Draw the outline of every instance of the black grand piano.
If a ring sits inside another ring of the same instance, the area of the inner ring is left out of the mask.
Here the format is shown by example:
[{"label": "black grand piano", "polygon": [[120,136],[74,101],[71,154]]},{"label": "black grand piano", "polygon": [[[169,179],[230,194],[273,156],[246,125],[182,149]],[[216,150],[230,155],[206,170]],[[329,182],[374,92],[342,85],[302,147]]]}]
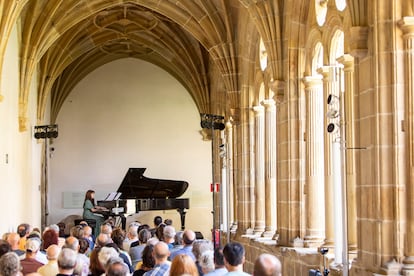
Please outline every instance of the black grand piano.
[{"label": "black grand piano", "polygon": [[105,201],[97,201],[98,206],[106,207],[109,211],[101,213],[105,216],[120,216],[122,221],[122,226],[125,230],[125,221],[126,223],[125,213],[127,213],[127,200],[135,200],[135,212],[154,210],[168,210],[175,209],[179,212],[181,220],[181,229],[184,230],[185,226],[185,219],[186,209],[189,209],[189,198],[178,198],[185,192],[188,187],[188,182],[184,181],[168,180],[147,178],[143,174],[147,168],[129,168],[117,192],[122,194],[117,200]]}]

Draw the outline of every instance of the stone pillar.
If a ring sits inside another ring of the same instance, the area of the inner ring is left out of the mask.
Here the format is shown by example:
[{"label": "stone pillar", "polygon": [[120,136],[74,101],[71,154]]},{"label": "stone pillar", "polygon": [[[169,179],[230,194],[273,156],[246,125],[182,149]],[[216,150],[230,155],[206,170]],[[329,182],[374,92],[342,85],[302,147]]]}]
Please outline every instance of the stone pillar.
[{"label": "stone pillar", "polygon": [[306,94],[306,158],[306,185],[305,189],[306,195],[306,234],[304,240],[306,247],[317,247],[323,244],[325,233],[325,222],[324,181],[324,147],[323,140],[325,131],[323,122],[324,118],[323,108],[324,104],[322,79],[322,76],[305,77],[304,81]]},{"label": "stone pillar", "polygon": [[[334,247],[334,216],[333,207],[334,203],[333,198],[333,166],[332,161],[330,158],[332,149],[332,145],[333,137],[324,128],[324,148],[326,157],[324,162],[325,196],[325,236],[324,247]],[[329,94],[334,94],[335,89],[334,76],[334,69],[329,66],[324,66],[318,70],[318,73],[322,74],[323,78],[323,90],[324,105],[323,110],[326,115],[328,110],[327,107],[326,100]],[[328,118],[325,116],[323,117],[325,128],[329,123]]]},{"label": "stone pillar", "polygon": [[265,231],[263,234],[264,237],[272,237],[275,235],[276,225],[276,214],[277,210],[276,201],[276,149],[276,110],[275,101],[272,99],[262,101],[265,111],[265,180]]},{"label": "stone pillar", "polygon": [[359,149],[356,143],[355,132],[355,110],[354,71],[354,58],[350,55],[344,55],[337,60],[344,65],[343,72],[344,70],[345,93],[344,91],[345,120],[344,124],[345,130],[345,138],[347,150],[345,151],[346,155],[346,176],[347,198],[347,206],[348,248],[351,252],[357,250],[357,221],[356,198],[356,154]]},{"label": "stone pillar", "polygon": [[404,252],[405,258],[403,262],[403,275],[414,275],[414,192],[414,17],[404,17],[399,23],[403,33],[405,57],[405,76],[404,80],[405,86],[405,120],[406,148],[406,166],[407,170],[406,193],[406,228]]},{"label": "stone pillar", "polygon": [[255,143],[255,154],[254,158],[255,162],[255,220],[254,235],[262,235],[265,229],[265,200],[268,200],[265,197],[265,180],[264,173],[265,169],[264,138],[264,106],[254,106],[253,109],[255,117],[255,135],[254,139]]},{"label": "stone pillar", "polygon": [[235,219],[237,216],[237,207],[235,203],[237,196],[235,192],[234,185],[234,180],[233,176],[234,172],[233,163],[233,126],[229,120],[226,124],[226,130],[227,156],[227,169],[228,197],[228,220],[230,227],[230,231],[234,231],[236,229],[237,223]]}]

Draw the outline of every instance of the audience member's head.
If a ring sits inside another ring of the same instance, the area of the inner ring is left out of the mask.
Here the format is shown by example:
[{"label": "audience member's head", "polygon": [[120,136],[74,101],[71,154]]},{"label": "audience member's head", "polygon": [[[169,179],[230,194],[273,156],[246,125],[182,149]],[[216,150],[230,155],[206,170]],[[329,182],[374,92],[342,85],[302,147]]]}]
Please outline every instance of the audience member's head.
[{"label": "audience member's head", "polygon": [[194,232],[194,231],[188,229],[184,231],[183,236],[183,243],[185,246],[192,245],[196,238],[196,236]]},{"label": "audience member's head", "polygon": [[97,238],[96,241],[96,246],[99,247],[103,247],[107,244],[112,242],[112,240],[109,234],[101,233],[100,233]]},{"label": "audience member's head", "polygon": [[76,266],[77,257],[77,253],[73,250],[69,248],[62,248],[62,249],[58,256],[58,265],[59,273],[61,274],[65,274],[69,275],[73,274],[73,272]]},{"label": "audience member's head", "polygon": [[25,245],[26,252],[26,256],[30,256],[34,255],[35,256],[38,251],[39,251],[41,243],[40,239],[34,238],[30,238],[32,239],[28,239]]},{"label": "audience member's head", "polygon": [[77,237],[75,238],[80,238],[84,235],[83,231],[83,226],[79,225],[77,225],[73,226],[70,230],[70,236]]},{"label": "audience member's head", "polygon": [[114,243],[119,247],[117,248],[123,249],[123,243],[126,237],[125,231],[120,228],[114,228],[111,234],[111,238]]},{"label": "audience member's head", "polygon": [[42,240],[43,238],[43,243],[42,245],[44,250],[46,250],[50,245],[55,244],[57,245],[58,243],[58,234],[55,230],[51,229],[49,229],[45,231],[44,230]]},{"label": "audience member's head", "polygon": [[26,236],[30,233],[31,228],[29,224],[25,223],[20,224],[17,228],[17,232],[20,236],[22,238]]},{"label": "audience member's head", "polygon": [[214,249],[214,258],[215,268],[221,268],[225,267],[224,261],[223,248],[219,248],[221,247]]},{"label": "audience member's head", "polygon": [[161,241],[154,245],[154,250],[153,255],[154,253],[155,262],[158,264],[166,261],[168,257],[170,254],[167,244]]},{"label": "audience member's head", "polygon": [[160,223],[156,229],[155,234],[159,241],[164,241],[164,231],[165,225],[166,224],[162,223],[161,224]]},{"label": "audience member's head", "polygon": [[141,244],[146,244],[151,237],[151,232],[147,229],[143,229],[139,232],[138,237]]},{"label": "audience member's head", "polygon": [[128,239],[133,240],[138,238],[138,229],[139,225],[136,223],[131,223],[128,228],[128,234],[127,232]]},{"label": "audience member's head", "polygon": [[174,240],[176,233],[175,229],[174,227],[170,225],[166,225],[163,230],[163,234],[164,238],[167,242],[170,242]]},{"label": "audience member's head", "polygon": [[11,247],[9,243],[6,240],[0,239],[0,257],[6,253],[10,252],[11,251]]},{"label": "audience member's head", "polygon": [[195,263],[192,258],[188,255],[184,254],[180,254],[176,256],[175,256],[171,264],[170,272],[170,276],[177,276],[186,275],[197,276],[199,275],[197,267]]},{"label": "audience member's head", "polygon": [[89,247],[89,242],[85,238],[81,238],[80,240],[79,238],[79,253],[84,254],[88,251]]},{"label": "audience member's head", "polygon": [[11,247],[11,250],[17,250],[19,247],[20,235],[17,233],[13,232],[9,234],[7,240]]},{"label": "audience member's head", "polygon": [[125,263],[124,262],[122,258],[118,257],[114,258],[112,258],[108,261],[105,275],[108,276],[125,276],[129,275],[129,269]]},{"label": "audience member's head", "polygon": [[92,236],[92,229],[91,227],[87,225],[88,226],[84,226],[83,229],[83,236],[84,238],[88,238]]},{"label": "audience member's head", "polygon": [[153,268],[155,264],[155,260],[153,254],[154,245],[149,244],[145,246],[142,253],[142,265],[143,267],[148,269]]},{"label": "audience member's head", "polygon": [[158,227],[163,221],[163,220],[161,216],[155,216],[153,222],[155,227]]},{"label": "audience member's head", "polygon": [[215,269],[214,256],[214,251],[212,250],[208,250],[203,252],[202,252],[199,258],[198,257],[198,262],[202,270],[203,274],[206,274],[214,270]]},{"label": "audience member's head", "polygon": [[101,225],[101,230],[100,232],[104,234],[108,234],[110,236],[113,230],[112,226],[110,222],[106,222]]},{"label": "audience member's head", "polygon": [[57,260],[60,252],[61,251],[58,245],[54,244],[53,244],[49,246],[46,251],[46,256],[49,261],[52,260]]},{"label": "audience member's head", "polygon": [[0,257],[0,275],[5,276],[14,276],[21,275],[20,272],[21,271],[20,260],[16,253],[12,252],[9,252]]},{"label": "audience member's head", "polygon": [[172,219],[165,219],[164,222],[164,224],[168,225],[172,225],[173,223]]},{"label": "audience member's head", "polygon": [[107,268],[108,261],[112,258],[116,258],[119,257],[119,254],[115,248],[111,247],[104,247],[102,248],[101,248],[98,254],[98,259],[102,267],[103,267],[105,271]]},{"label": "audience member's head", "polygon": [[177,232],[176,233],[176,234],[174,238],[175,239],[174,244],[175,246],[179,246],[183,244],[183,235],[184,231],[179,231]]},{"label": "audience member's head", "polygon": [[69,248],[77,252],[79,251],[79,241],[76,237],[72,236],[68,236],[70,237],[66,238],[65,243],[63,246],[63,248]]},{"label": "audience member's head", "polygon": [[92,250],[90,255],[89,258],[90,262],[89,269],[91,274],[94,275],[101,275],[106,272],[105,271],[104,267],[101,264],[98,258],[99,253],[101,249],[102,248],[99,248]]},{"label": "audience member's head", "polygon": [[282,267],[280,262],[278,258],[273,255],[265,253],[260,255],[259,255],[255,261],[254,268],[254,275],[273,276],[281,276],[282,274]]},{"label": "audience member's head", "polygon": [[213,251],[214,249],[213,243],[209,240],[202,239],[204,240],[199,239],[197,241],[196,239],[193,243],[192,251],[196,260],[198,261],[203,251],[204,252],[209,250]]},{"label": "audience member's head", "polygon": [[245,260],[245,252],[244,248],[241,243],[235,242],[229,242],[231,243],[227,243],[223,250],[224,260],[225,258],[225,264],[226,268],[230,271],[232,271],[236,268],[242,266]]}]

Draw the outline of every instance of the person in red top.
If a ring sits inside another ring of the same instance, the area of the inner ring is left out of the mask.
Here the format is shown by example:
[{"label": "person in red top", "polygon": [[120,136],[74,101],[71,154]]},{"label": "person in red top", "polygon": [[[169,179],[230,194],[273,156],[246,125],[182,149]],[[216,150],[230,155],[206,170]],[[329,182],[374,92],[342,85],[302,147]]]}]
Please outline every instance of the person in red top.
[{"label": "person in red top", "polygon": [[36,255],[40,248],[41,242],[39,239],[35,238],[31,238],[26,241],[26,254],[25,258],[21,260],[22,272],[23,276],[24,275],[35,272],[43,265],[42,263],[36,260]]}]

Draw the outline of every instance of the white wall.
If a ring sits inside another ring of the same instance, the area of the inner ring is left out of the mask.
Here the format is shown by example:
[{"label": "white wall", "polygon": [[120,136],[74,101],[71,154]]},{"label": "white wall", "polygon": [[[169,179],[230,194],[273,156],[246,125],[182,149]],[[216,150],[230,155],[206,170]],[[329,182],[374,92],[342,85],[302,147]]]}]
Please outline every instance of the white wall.
[{"label": "white wall", "polygon": [[[66,100],[57,120],[59,127],[59,136],[51,145],[54,149],[50,159],[50,189],[49,202],[50,210],[49,223],[55,223],[72,214],[82,214],[82,208],[73,209],[63,208],[63,194],[78,193],[84,195],[85,190],[94,189],[99,197],[118,188],[128,168],[133,167],[143,167],[148,169],[144,174],[146,177],[189,181],[188,191],[181,197],[190,198],[190,208],[187,214],[186,226],[208,236],[212,223],[212,204],[209,186],[211,179],[211,144],[201,140],[199,112],[187,91],[170,75],[154,65],[135,59],[123,59],[105,65],[93,72],[78,84]],[[153,215],[160,214],[165,218],[173,218],[174,226],[179,227],[179,216],[175,210],[160,212],[141,212],[136,218],[145,223],[152,224]]]},{"label": "white wall", "polygon": [[28,130],[20,133],[18,124],[19,114],[19,41],[16,25],[10,35],[3,62],[3,69],[0,81],[0,90],[4,98],[0,103],[0,187],[1,189],[0,198],[3,208],[1,216],[0,234],[11,231],[16,231],[17,225],[23,222],[27,222],[34,226],[39,227],[41,215],[40,202],[40,176],[41,150],[42,144],[37,143],[32,134],[33,127],[36,123],[37,89],[36,74],[33,78],[33,81],[31,86],[27,104]]}]

